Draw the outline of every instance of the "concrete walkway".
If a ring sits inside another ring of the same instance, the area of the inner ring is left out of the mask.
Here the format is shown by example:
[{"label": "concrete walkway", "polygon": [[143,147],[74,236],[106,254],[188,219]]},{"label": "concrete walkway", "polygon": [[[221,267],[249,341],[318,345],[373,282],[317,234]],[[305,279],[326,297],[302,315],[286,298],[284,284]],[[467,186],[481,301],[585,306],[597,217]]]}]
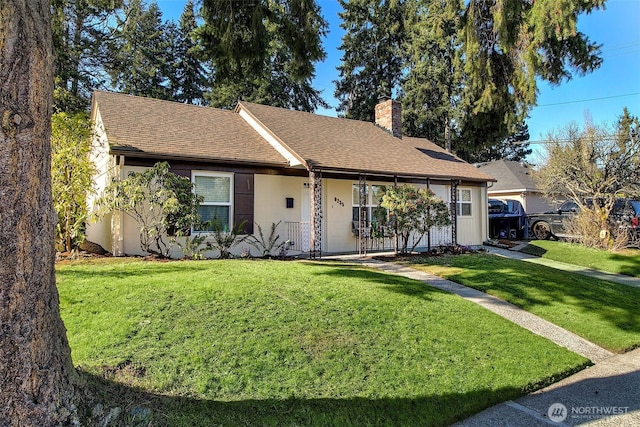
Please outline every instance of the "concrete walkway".
[{"label": "concrete walkway", "polygon": [[[614,426],[640,426],[640,349],[620,355],[616,355],[570,332],[504,301],[487,294],[412,268],[368,258],[363,259],[351,258],[361,264],[394,274],[421,281],[442,290],[453,293],[478,304],[525,328],[591,360],[595,365],[544,389],[513,401],[504,402],[454,425],[460,427],[496,427],[572,426],[586,424],[599,427]],[[554,262],[547,264],[545,259],[544,265],[566,271],[570,271],[632,286],[640,286],[637,279],[619,281],[619,276]],[[537,262],[541,259],[521,253],[489,247],[490,252],[530,262]]]},{"label": "concrete walkway", "polygon": [[611,357],[612,353],[572,333],[503,300],[485,293],[433,275],[428,273],[397,264],[370,259],[359,261],[363,265],[423,282],[444,291],[456,294],[485,308],[540,336],[547,338],[555,343],[587,358],[596,363]]},{"label": "concrete walkway", "polygon": [[640,288],[640,278],[616,274],[608,273],[580,266],[547,259],[523,253],[516,250],[512,250],[489,246],[483,246],[490,253],[501,256],[533,263],[564,271],[571,272],[607,281],[634,287]]}]

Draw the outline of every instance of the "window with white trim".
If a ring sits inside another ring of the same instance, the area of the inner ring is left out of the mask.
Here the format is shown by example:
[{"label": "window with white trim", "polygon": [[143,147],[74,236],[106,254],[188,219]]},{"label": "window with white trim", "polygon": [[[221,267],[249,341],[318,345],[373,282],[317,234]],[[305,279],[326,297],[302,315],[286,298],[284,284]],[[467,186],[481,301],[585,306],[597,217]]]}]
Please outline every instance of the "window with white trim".
[{"label": "window with white trim", "polygon": [[194,184],[194,192],[203,197],[203,201],[197,209],[203,223],[209,222],[209,226],[199,228],[205,228],[200,230],[194,227],[194,232],[198,232],[211,231],[216,225],[224,231],[229,231],[232,227],[232,218],[233,208],[232,204],[233,186],[233,174],[201,171],[200,171],[192,171],[192,181]]},{"label": "window with white trim", "polygon": [[[384,219],[376,217],[383,215],[386,220],[386,211],[378,213],[376,210],[381,203],[384,192],[384,186],[374,185],[365,185],[365,204],[362,209],[365,209],[368,224],[373,216],[375,222],[376,220],[380,221]],[[353,184],[352,189],[352,221],[359,221],[359,209],[360,205],[359,194],[359,184]]]},{"label": "window with white trim", "polygon": [[471,189],[458,188],[457,193],[457,201],[456,210],[457,216],[472,216],[472,193]]}]

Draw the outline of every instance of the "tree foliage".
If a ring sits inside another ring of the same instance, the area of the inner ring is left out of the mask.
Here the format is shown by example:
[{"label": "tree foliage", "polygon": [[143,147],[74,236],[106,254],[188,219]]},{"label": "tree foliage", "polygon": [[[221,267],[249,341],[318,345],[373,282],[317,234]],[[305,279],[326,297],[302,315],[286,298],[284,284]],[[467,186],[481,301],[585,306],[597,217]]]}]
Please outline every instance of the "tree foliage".
[{"label": "tree foliage", "polygon": [[380,96],[398,95],[403,105],[403,133],[409,136],[426,137],[445,147],[449,147],[463,159],[471,161],[486,160],[503,153],[513,156],[525,155],[526,150],[509,150],[507,144],[511,138],[517,138],[530,107],[536,103],[537,78],[557,85],[575,73],[584,74],[600,66],[599,47],[576,29],[578,15],[603,6],[605,0],[589,0],[582,2],[559,0],[531,1],[527,0],[497,1],[478,0],[445,2],[441,0],[358,0],[343,2],[342,26],[347,32],[342,40],[343,55],[335,94],[346,117],[372,121],[375,104]]},{"label": "tree foliage", "polygon": [[347,118],[368,121],[374,121],[374,108],[381,97],[391,97],[400,87],[403,72],[405,53],[402,42],[406,39],[405,24],[405,2],[401,0],[357,0],[353,1],[339,0],[344,12],[338,13],[342,20],[341,26],[345,31],[340,48],[343,52],[342,60],[338,68],[340,75],[334,95],[340,102],[337,110]]},{"label": "tree foliage", "polygon": [[172,247],[164,241],[168,234],[181,230],[183,234],[200,220],[196,209],[203,199],[193,192],[193,185],[188,178],[179,176],[169,171],[169,164],[165,162],[158,162],[153,167],[141,172],[130,172],[127,178],[120,180],[116,179],[105,189],[104,193],[96,202],[98,217],[102,217],[115,211],[120,211],[133,219],[138,225],[140,229],[140,246],[143,251],[163,257],[168,257]]},{"label": "tree foliage", "polygon": [[551,142],[546,149],[546,160],[535,177],[541,189],[549,199],[571,199],[579,205],[584,216],[588,216],[586,223],[596,224],[595,231],[608,230],[610,236],[616,236],[609,219],[617,197],[640,196],[640,141],[638,137],[639,123],[638,118],[631,116],[625,107],[614,129],[604,126],[588,124],[582,129],[574,123],[547,137]]},{"label": "tree foliage", "polygon": [[122,4],[122,0],[51,0],[53,41],[56,58],[54,99],[54,106],[56,110],[72,113],[85,110],[89,104],[92,89],[105,86],[103,74],[103,63],[107,60],[105,56],[104,45],[110,38],[110,21],[116,11]]},{"label": "tree foliage", "polygon": [[205,22],[196,30],[202,50],[203,57],[211,60],[213,71],[213,83],[208,98],[212,106],[232,108],[239,99],[299,110],[312,111],[319,106],[327,106],[318,91],[312,87],[311,81],[315,73],[315,63],[326,58],[320,39],[326,34],[327,25],[315,0],[258,0],[251,2],[240,0],[203,0],[201,14]]},{"label": "tree foliage", "polygon": [[171,59],[170,53],[171,47],[165,26],[162,20],[162,14],[156,2],[146,6],[143,0],[130,0],[123,8],[122,14],[117,15],[114,36],[107,45],[107,49],[110,60],[104,64],[111,79],[111,86],[122,93],[162,99],[171,99],[170,85]]},{"label": "tree foliage", "polygon": [[529,136],[528,126],[524,121],[517,125],[515,132],[496,144],[488,144],[484,143],[476,144],[474,149],[469,150],[464,147],[459,148],[462,152],[466,153],[465,157],[467,161],[474,163],[489,162],[501,159],[515,161],[521,161],[525,159],[527,155],[533,153],[528,144]]},{"label": "tree foliage", "polygon": [[207,70],[204,64],[198,57],[198,47],[195,32],[198,26],[196,19],[196,12],[192,1],[188,0],[185,6],[177,26],[172,21],[166,24],[167,37],[169,38],[170,54],[170,70],[169,75],[171,95],[172,99],[181,102],[200,105],[205,104],[204,92],[208,85]]},{"label": "tree foliage", "polygon": [[458,145],[458,140],[462,118],[460,105],[464,86],[464,79],[461,44],[459,36],[460,12],[463,7],[463,1],[410,2],[407,6],[407,38],[403,47],[407,52],[407,76],[402,80],[403,131],[408,135],[427,138],[450,150]]},{"label": "tree foliage", "polygon": [[51,154],[52,184],[54,207],[58,216],[56,231],[56,244],[63,251],[70,251],[78,246],[84,239],[85,222],[87,218],[86,196],[92,190],[95,167],[88,157],[91,149],[91,123],[86,113],[79,113],[73,116],[60,111],[52,116]]},{"label": "tree foliage", "polygon": [[[441,199],[436,197],[432,190],[420,189],[410,185],[406,184],[398,187],[386,187],[380,204],[383,208],[388,209],[391,220],[395,227],[396,233],[401,240],[400,252],[405,253],[413,251],[422,237],[434,227],[443,227],[451,224],[450,210],[445,202]],[[414,237],[413,244],[409,248],[409,243],[412,236]]]},{"label": "tree foliage", "polygon": [[588,0],[577,2],[561,0],[532,1],[526,0],[500,1],[472,0],[467,3],[463,18],[463,34],[465,62],[465,71],[469,77],[466,97],[469,114],[482,114],[494,111],[504,129],[503,136],[514,131],[514,126],[526,118],[529,107],[535,105],[537,92],[536,77],[556,85],[572,77],[572,73],[584,74],[598,68],[602,61],[598,45],[590,41],[587,36],[577,30],[578,15],[603,7],[606,0]]}]

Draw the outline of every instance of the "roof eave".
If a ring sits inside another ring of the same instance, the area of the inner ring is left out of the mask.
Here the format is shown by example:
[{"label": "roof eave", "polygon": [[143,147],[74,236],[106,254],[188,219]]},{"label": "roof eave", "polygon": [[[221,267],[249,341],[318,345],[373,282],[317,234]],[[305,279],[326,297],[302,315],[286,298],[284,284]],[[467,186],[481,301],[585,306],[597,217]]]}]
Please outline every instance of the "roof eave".
[{"label": "roof eave", "polygon": [[513,193],[517,192],[521,193],[525,192],[536,193],[542,193],[541,190],[537,189],[526,188],[523,188],[519,189],[491,189],[490,191],[494,192],[495,193]]},{"label": "roof eave", "polygon": [[421,174],[419,173],[413,174],[404,172],[383,170],[370,170],[350,168],[344,168],[319,164],[318,164],[309,160],[305,161],[314,169],[326,172],[333,172],[347,174],[377,176],[392,177],[416,179],[456,180],[484,183],[489,182],[495,182],[495,179],[485,179],[477,177],[450,175]]},{"label": "roof eave", "polygon": [[165,153],[153,153],[142,151],[133,151],[130,149],[118,149],[118,147],[111,147],[110,154],[115,155],[122,155],[126,157],[143,158],[162,160],[176,160],[181,161],[204,162],[231,164],[238,164],[251,166],[274,167],[280,168],[284,167],[288,168],[289,166],[288,162],[266,162],[258,160],[250,160],[227,158],[219,158],[198,156],[180,155]]},{"label": "roof eave", "polygon": [[[269,144],[277,151],[286,158],[286,157],[276,145],[278,145],[284,149],[293,158],[300,162],[300,164],[308,170],[310,170],[310,165],[307,164],[304,159],[289,146],[285,143],[261,121],[239,100],[234,110],[238,114]],[[297,166],[290,162],[289,166]],[[245,113],[249,118],[243,116],[242,113]],[[260,130],[255,128],[254,124],[260,128]],[[259,131],[261,130],[267,135],[264,135]],[[273,137],[273,141],[269,140]]]}]

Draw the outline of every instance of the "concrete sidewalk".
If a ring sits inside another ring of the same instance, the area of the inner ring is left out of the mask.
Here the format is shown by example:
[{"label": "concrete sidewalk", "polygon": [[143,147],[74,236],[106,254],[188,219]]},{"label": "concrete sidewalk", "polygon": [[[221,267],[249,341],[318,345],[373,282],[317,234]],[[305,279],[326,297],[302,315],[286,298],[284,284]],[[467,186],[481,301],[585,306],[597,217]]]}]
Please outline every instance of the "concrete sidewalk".
[{"label": "concrete sidewalk", "polygon": [[454,425],[456,427],[502,427],[573,426],[587,424],[591,426],[604,427],[613,426],[622,427],[640,426],[640,348],[621,355],[616,355],[548,387],[513,401],[503,402]]},{"label": "concrete sidewalk", "polygon": [[[616,355],[570,332],[513,305],[487,294],[430,274],[397,264],[367,258],[356,260],[361,264],[394,274],[421,281],[442,290],[453,293],[478,304],[525,328],[591,360],[595,365],[549,387],[516,400],[501,403],[457,424],[464,427],[487,426],[521,427],[540,426],[569,426],[587,424],[591,426],[640,426],[640,349],[620,355]],[[511,257],[530,261],[536,258],[517,252],[507,251]]]}]

